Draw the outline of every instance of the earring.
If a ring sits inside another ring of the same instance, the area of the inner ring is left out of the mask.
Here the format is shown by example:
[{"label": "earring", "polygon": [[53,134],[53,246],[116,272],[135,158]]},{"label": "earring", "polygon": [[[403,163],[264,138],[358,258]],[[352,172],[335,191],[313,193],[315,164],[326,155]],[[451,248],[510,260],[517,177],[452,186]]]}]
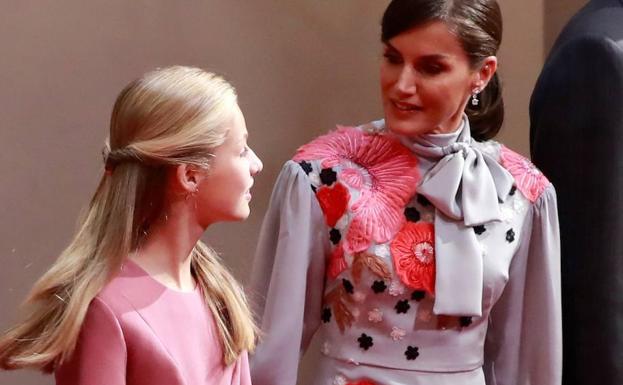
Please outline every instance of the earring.
[{"label": "earring", "polygon": [[478,98],[480,91],[477,87],[473,91],[471,101],[472,106],[476,107],[479,105],[480,101]]}]

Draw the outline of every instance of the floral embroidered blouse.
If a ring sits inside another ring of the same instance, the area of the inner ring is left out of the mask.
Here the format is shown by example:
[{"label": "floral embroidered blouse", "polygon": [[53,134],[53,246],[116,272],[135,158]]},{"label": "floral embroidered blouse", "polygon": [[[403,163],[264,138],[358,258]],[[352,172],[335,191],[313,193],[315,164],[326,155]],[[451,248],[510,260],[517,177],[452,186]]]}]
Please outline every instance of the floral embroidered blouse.
[{"label": "floral embroidered blouse", "polygon": [[314,384],[349,385],[453,384],[470,385],[532,384],[560,385],[561,375],[560,253],[555,191],[552,185],[528,160],[496,142],[475,142],[471,137],[467,117],[455,133],[427,135],[412,139],[389,133],[381,120],[357,127],[342,127],[301,147],[292,160],[286,163],[277,181],[263,226],[253,267],[252,290],[258,306],[264,336],[251,362],[254,385],[295,385],[299,360],[315,334],[322,354],[310,382]]}]

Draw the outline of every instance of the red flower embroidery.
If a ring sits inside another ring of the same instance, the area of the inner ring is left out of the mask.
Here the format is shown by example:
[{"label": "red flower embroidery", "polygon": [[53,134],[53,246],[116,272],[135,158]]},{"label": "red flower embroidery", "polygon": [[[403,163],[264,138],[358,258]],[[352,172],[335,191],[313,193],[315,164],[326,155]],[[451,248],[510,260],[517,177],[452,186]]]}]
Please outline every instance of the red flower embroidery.
[{"label": "red flower embroidery", "polygon": [[[344,167],[345,179],[352,187],[361,186],[360,195],[355,203],[350,208],[353,215],[344,244],[345,252],[354,253],[366,250],[372,242],[383,243],[389,241],[400,229],[404,221],[403,208],[414,194],[419,177],[416,156],[396,139],[383,135],[366,133],[354,127],[338,127],[337,131],[320,137],[299,149],[294,157],[295,161],[315,159],[322,159],[322,167],[332,167],[340,164]],[[358,168],[362,169],[366,172],[358,172]]]},{"label": "red flower embroidery", "polygon": [[327,225],[331,227],[334,227],[339,219],[343,216],[346,211],[350,197],[349,190],[342,183],[336,182],[333,187],[323,186],[318,189],[316,195],[321,208],[324,214]]},{"label": "red flower embroidery", "polygon": [[350,382],[345,385],[377,385],[376,383],[369,380],[359,380],[361,381],[354,382]]},{"label": "red flower embroidery", "polygon": [[503,167],[507,169],[515,179],[517,187],[528,200],[534,203],[550,183],[546,177],[527,159],[504,146],[501,146],[500,157]]},{"label": "red flower embroidery", "polygon": [[328,266],[326,270],[326,274],[328,278],[333,279],[337,278],[338,275],[347,268],[347,263],[344,257],[344,251],[341,243],[335,247],[331,253],[328,258]]},{"label": "red flower embroidery", "polygon": [[407,222],[392,242],[390,246],[396,272],[399,277],[404,284],[414,289],[422,289],[432,294],[434,293],[435,275],[434,228],[433,224],[425,222]]}]

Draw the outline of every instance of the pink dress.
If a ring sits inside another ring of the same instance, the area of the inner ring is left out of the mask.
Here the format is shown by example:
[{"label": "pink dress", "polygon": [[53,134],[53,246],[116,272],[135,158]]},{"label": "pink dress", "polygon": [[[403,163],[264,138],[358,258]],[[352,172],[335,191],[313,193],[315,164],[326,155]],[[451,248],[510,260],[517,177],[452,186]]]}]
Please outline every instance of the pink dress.
[{"label": "pink dress", "polygon": [[215,322],[198,289],[193,292],[181,292],[170,289],[155,280],[133,262],[127,260],[120,273],[96,297],[90,304],[74,355],[55,371],[56,383],[60,385],[140,385],[144,384],[155,385],[251,385],[247,352],[243,353],[233,365],[225,366],[222,359],[222,350]]}]

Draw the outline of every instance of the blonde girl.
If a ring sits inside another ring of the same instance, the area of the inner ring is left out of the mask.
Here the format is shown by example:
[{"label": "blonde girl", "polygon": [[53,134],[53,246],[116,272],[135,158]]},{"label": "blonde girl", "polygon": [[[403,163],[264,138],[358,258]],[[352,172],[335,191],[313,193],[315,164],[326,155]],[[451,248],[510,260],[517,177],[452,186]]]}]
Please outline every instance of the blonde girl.
[{"label": "blonde girl", "polygon": [[104,152],[106,170],[72,241],[49,270],[35,285],[27,300],[30,315],[0,337],[0,366],[4,369],[35,368],[54,372],[57,384],[66,385],[167,384],[250,384],[246,351],[254,349],[255,329],[242,289],[213,251],[200,241],[201,234],[214,222],[244,220],[249,214],[250,189],[255,175],[262,169],[262,163],[246,143],[248,134],[234,88],[222,78],[197,68],[177,66],[153,71],[130,83],[118,96],[111,116],[110,133]]}]

